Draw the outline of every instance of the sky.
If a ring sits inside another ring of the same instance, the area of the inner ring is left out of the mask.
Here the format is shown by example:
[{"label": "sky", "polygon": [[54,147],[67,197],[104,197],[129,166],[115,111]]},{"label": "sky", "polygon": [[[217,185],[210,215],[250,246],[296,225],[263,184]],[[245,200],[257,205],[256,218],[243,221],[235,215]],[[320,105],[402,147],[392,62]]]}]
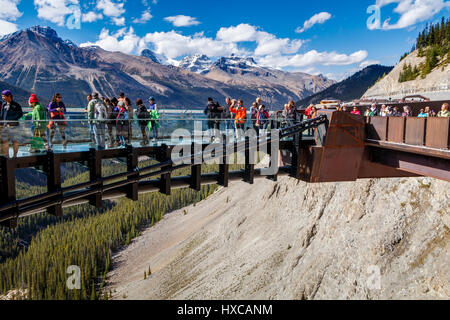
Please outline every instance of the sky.
[{"label": "sky", "polygon": [[145,48],[151,49],[166,63],[175,64],[186,55],[205,54],[213,59],[233,54],[245,57],[254,57],[258,64],[269,67],[289,71],[297,71],[324,75],[338,81],[371,64],[395,65],[402,54],[410,50],[419,32],[430,22],[438,22],[441,18],[450,16],[450,0],[345,0],[339,1],[265,0],[82,0],[0,0],[0,36],[36,25],[49,26],[56,30],[61,38],[71,40],[81,46],[98,45],[106,50],[138,55]]}]

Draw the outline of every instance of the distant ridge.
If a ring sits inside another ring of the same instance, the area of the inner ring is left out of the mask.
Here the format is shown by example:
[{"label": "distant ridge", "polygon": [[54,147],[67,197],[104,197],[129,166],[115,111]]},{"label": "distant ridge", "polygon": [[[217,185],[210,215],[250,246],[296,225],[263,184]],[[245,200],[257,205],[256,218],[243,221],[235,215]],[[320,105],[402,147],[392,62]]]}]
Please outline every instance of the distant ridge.
[{"label": "distant ridge", "polygon": [[[23,89],[7,83],[3,81],[0,81],[0,92],[6,90],[10,90],[13,94],[14,100],[19,103],[23,107],[28,107],[28,100],[32,92]],[[46,104],[46,102],[50,101],[50,97],[46,97],[44,98],[40,97],[39,100],[40,98],[41,103]]]},{"label": "distant ridge", "polygon": [[363,96],[367,89],[374,85],[378,79],[380,79],[383,75],[388,74],[394,68],[380,65],[371,65],[358,72],[346,79],[329,87],[325,90],[304,99],[298,102],[299,106],[306,106],[310,104],[317,104],[321,101],[327,99],[346,101],[350,101],[361,98]]}]

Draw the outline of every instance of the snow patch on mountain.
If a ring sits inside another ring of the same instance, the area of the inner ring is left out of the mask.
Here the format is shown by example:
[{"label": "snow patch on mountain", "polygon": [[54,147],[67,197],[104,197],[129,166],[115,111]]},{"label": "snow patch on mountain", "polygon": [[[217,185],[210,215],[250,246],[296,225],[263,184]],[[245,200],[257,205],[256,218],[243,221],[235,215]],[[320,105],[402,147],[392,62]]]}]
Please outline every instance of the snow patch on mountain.
[{"label": "snow patch on mountain", "polygon": [[212,63],[211,59],[205,55],[199,54],[195,54],[197,55],[188,56],[182,59],[179,64],[178,66],[183,69],[200,74],[203,74],[208,72],[210,67],[211,67]]}]

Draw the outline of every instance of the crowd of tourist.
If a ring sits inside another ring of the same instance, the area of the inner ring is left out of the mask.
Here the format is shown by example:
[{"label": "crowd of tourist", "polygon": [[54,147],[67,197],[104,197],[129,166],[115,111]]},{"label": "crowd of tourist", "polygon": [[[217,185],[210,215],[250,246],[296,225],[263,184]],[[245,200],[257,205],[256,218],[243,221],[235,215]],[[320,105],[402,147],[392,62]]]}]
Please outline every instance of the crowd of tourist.
[{"label": "crowd of tourist", "polygon": [[[133,121],[139,127],[141,135],[141,145],[148,145],[151,137],[156,142],[158,135],[160,114],[154,97],[149,97],[147,106],[141,98],[135,102],[136,108],[125,94],[121,93],[118,98],[114,97],[110,98],[102,97],[97,93],[87,95],[87,105],[85,111],[89,128],[91,146],[100,149],[120,147],[130,144],[133,136]],[[12,91],[6,90],[1,93],[3,102],[0,107],[0,127],[1,149],[2,154],[9,155],[9,148],[11,142],[15,158],[19,149],[19,137],[21,136],[20,121],[27,117],[31,117],[32,125],[32,137],[29,152],[36,152],[44,149],[51,150],[53,146],[55,134],[58,132],[62,140],[62,144],[65,148],[67,144],[66,130],[68,123],[66,116],[67,110],[60,93],[55,94],[47,107],[43,107],[35,93],[31,95],[27,102],[33,111],[25,115],[21,106],[13,98]],[[247,110],[242,99],[232,99],[227,97],[223,106],[209,98],[204,112],[207,118],[207,127],[211,134],[211,140],[216,140],[217,132],[232,130],[238,137],[245,130],[254,129],[258,135],[269,128],[281,128],[288,127],[305,118],[311,119],[318,117],[318,109],[313,104],[304,110],[297,109],[295,102],[291,100],[282,110],[270,113],[259,97]],[[440,111],[436,113],[429,107],[420,110],[418,114],[414,115],[410,107],[405,105],[401,111],[397,106],[392,107],[384,105],[379,108],[373,103],[362,115],[358,107],[339,106],[338,109],[356,115],[390,117],[411,117],[416,116],[421,118],[436,117],[450,117],[449,104],[444,102]]]},{"label": "crowd of tourist", "polygon": [[[87,95],[87,106],[85,110],[89,127],[91,146],[101,149],[123,146],[130,143],[132,138],[132,121],[137,121],[141,130],[142,138],[141,145],[149,145],[149,134],[151,134],[154,141],[158,138],[159,114],[155,99],[150,96],[148,108],[140,98],[136,102],[136,110],[134,110],[131,100],[122,93],[116,98],[108,98],[102,97],[97,93]],[[43,149],[52,150],[55,134],[59,131],[63,147],[67,147],[66,129],[68,124],[66,116],[67,110],[60,93],[55,94],[47,107],[43,107],[38,98],[35,94],[31,94],[28,103],[32,111],[26,115],[23,111],[22,106],[14,100],[12,92],[6,89],[2,93],[3,102],[0,106],[0,125],[1,151],[3,155],[9,156],[10,143],[12,144],[14,158],[19,152],[19,139],[23,133],[19,122],[27,117],[31,117],[32,124],[31,128],[32,136],[28,152],[38,152]]]},{"label": "crowd of tourist", "polygon": [[[402,111],[396,106],[392,107],[390,106],[382,105],[379,109],[374,103],[365,111],[363,115],[367,117],[373,117],[377,116],[384,117],[417,117],[421,118],[442,117],[450,117],[449,105],[448,103],[444,103],[441,108],[441,110],[437,113],[429,107],[427,107],[420,109],[419,113],[415,115],[412,110],[409,106],[404,106]],[[362,115],[358,108],[355,105],[349,113],[356,115]],[[348,112],[349,110],[347,106],[342,106],[341,109],[343,111]]]},{"label": "crowd of tourist", "polygon": [[213,142],[216,138],[214,132],[218,132],[221,128],[225,130],[231,130],[235,131],[236,136],[239,137],[241,132],[250,129],[254,129],[258,135],[269,128],[280,128],[287,127],[300,120],[303,112],[297,109],[295,102],[292,100],[284,106],[284,109],[270,114],[268,109],[263,103],[261,98],[257,98],[248,110],[244,105],[243,99],[233,99],[228,96],[225,100],[225,105],[221,106],[219,102],[215,102],[212,98],[208,98],[207,105],[204,112],[208,120],[208,130],[212,131],[211,136]]}]

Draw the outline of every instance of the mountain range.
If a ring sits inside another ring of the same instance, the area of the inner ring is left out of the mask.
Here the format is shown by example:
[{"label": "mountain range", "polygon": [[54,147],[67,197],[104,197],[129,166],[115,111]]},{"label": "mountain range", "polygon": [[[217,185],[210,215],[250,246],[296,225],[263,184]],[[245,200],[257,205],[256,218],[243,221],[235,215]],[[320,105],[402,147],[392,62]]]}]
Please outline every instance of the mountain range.
[{"label": "mountain range", "polygon": [[161,64],[158,56],[149,50],[142,51],[141,56],[130,55],[119,52],[110,52],[96,46],[88,47],[80,47],[69,40],[62,40],[52,28],[36,26],[28,29],[16,32],[0,39],[0,76],[3,81],[9,84],[37,94],[48,99],[56,92],[61,93],[66,104],[73,106],[85,107],[87,93],[96,92],[111,97],[124,92],[132,99],[155,96],[158,103],[166,108],[202,108],[206,103],[208,96],[222,102],[225,97],[242,98],[248,104],[260,96],[270,108],[279,108],[291,99],[297,100],[327,88],[334,82],[321,76],[313,76],[301,73],[290,73],[261,67],[255,64],[252,58],[244,59],[236,57],[222,58],[211,65],[206,72],[201,74],[170,65]]},{"label": "mountain range", "polygon": [[299,72],[287,72],[258,65],[252,57],[244,58],[232,55],[229,57],[223,57],[214,62],[204,55],[195,55],[184,58],[178,66],[187,70],[201,74],[210,79],[234,86],[256,88],[262,93],[260,94],[264,101],[271,101],[280,94],[285,97],[284,102],[288,96],[295,100],[301,99],[323,90],[336,83],[334,80],[328,79],[321,75],[311,75]]},{"label": "mountain range", "polygon": [[346,102],[361,98],[365,94],[366,90],[376,83],[378,79],[391,72],[394,67],[390,67],[378,65],[373,65],[367,67],[344,80],[331,86],[324,90],[299,101],[298,106],[306,106],[310,104],[318,104],[320,101],[328,99],[345,101]]}]

